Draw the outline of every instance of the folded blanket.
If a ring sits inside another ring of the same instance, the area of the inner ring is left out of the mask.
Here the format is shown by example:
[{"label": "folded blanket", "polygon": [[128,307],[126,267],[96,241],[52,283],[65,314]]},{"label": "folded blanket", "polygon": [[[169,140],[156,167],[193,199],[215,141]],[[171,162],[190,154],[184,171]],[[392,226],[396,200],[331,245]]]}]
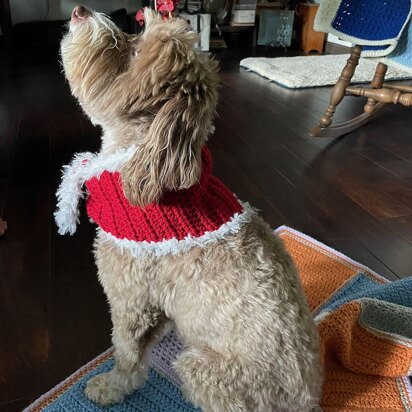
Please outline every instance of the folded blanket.
[{"label": "folded blanket", "polygon": [[408,376],[412,374],[412,277],[393,282],[389,282],[370,270],[352,261],[343,255],[298,232],[288,229],[281,229],[280,234],[300,269],[302,282],[311,308],[315,316],[321,338],[321,349],[325,372],[325,378],[321,405],[324,412],[347,411],[368,411],[391,412],[412,410],[412,387]]},{"label": "folded blanket", "polygon": [[[322,343],[321,350],[325,368],[325,380],[323,391],[322,405],[325,411],[366,410],[393,411],[410,411],[412,395],[410,382],[407,376],[412,373],[412,277],[390,284],[388,288],[374,284],[365,274],[359,273],[339,294],[345,293],[345,289],[352,289],[345,298],[334,302],[319,315],[319,331]],[[390,301],[400,301],[400,306]],[[350,300],[358,295],[358,299]],[[374,298],[367,298],[368,294]]]},{"label": "folded blanket", "polygon": [[395,49],[399,39],[411,16],[412,8],[412,0],[322,0],[316,17],[314,26],[315,30],[334,34],[343,40],[356,44],[364,46],[363,56],[386,56]]}]

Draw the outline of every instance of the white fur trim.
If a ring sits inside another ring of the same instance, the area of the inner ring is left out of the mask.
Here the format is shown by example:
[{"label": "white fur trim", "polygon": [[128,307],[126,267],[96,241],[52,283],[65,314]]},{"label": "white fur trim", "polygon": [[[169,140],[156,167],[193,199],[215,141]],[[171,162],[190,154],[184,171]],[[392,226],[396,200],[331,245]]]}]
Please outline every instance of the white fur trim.
[{"label": "white fur trim", "polygon": [[165,240],[158,242],[151,242],[143,241],[139,242],[126,239],[120,239],[98,227],[97,232],[101,239],[115,243],[118,248],[122,251],[128,250],[136,257],[141,257],[150,254],[157,256],[161,256],[169,254],[177,254],[188,250],[195,246],[204,247],[223,239],[228,235],[235,234],[242,228],[244,224],[250,222],[256,211],[247,203],[242,202],[243,212],[234,214],[229,221],[225,223],[215,231],[205,232],[202,236],[196,237],[188,236],[181,240],[174,239]]},{"label": "white fur trim", "polygon": [[105,171],[113,172],[118,171],[123,164],[133,156],[136,151],[136,146],[132,146],[127,149],[121,149],[111,155],[95,154],[88,152],[76,154],[70,164],[63,167],[62,181],[56,193],[58,201],[57,205],[57,209],[54,214],[59,234],[74,234],[79,220],[79,213],[78,206],[80,198],[83,198],[85,194],[83,187],[84,183],[93,177],[98,177]]}]

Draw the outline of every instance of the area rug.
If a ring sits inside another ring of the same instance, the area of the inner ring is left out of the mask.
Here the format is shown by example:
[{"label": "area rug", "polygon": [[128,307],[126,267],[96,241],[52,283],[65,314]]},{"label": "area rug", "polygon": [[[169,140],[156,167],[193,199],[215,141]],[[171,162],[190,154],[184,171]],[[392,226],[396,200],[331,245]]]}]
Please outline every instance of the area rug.
[{"label": "area rug", "polygon": [[[412,388],[408,377],[412,372],[412,277],[393,282],[389,282],[363,265],[295,230],[283,226],[276,230],[295,260],[300,270],[302,283],[311,309],[317,322],[321,339],[321,349],[325,372],[325,380],[321,405],[325,412],[350,411],[367,411],[392,412],[412,410]],[[102,408],[89,401],[84,394],[85,383],[93,376],[101,372],[110,370],[113,366],[112,348],[100,355],[25,409],[26,412],[43,411],[63,412],[92,411],[190,412],[200,411],[184,400],[180,390],[180,382],[171,366],[171,362],[182,349],[182,345],[172,331],[155,349],[152,356],[149,378],[146,384],[118,405]]]},{"label": "area rug", "polygon": [[[248,70],[256,73],[287,88],[304,88],[334,85],[339,78],[349,56],[349,54],[341,55],[304,56],[268,58],[263,57],[255,58],[245,58],[240,62],[240,66]],[[354,83],[370,83],[374,75],[377,63],[376,59],[365,59],[361,58],[352,81]],[[385,80],[395,80],[408,79],[412,78],[412,74],[396,67],[389,67]]]}]

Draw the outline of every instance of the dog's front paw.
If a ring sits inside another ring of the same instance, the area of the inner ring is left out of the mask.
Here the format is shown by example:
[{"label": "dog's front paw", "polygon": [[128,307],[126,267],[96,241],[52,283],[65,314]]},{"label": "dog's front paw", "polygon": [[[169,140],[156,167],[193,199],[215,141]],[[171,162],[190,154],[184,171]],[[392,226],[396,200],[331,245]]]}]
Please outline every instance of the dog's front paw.
[{"label": "dog's front paw", "polygon": [[124,398],[127,393],[124,388],[120,386],[118,381],[111,370],[111,372],[103,373],[96,376],[92,378],[88,381],[86,385],[85,392],[86,396],[91,400],[101,405],[110,405],[119,402]]}]

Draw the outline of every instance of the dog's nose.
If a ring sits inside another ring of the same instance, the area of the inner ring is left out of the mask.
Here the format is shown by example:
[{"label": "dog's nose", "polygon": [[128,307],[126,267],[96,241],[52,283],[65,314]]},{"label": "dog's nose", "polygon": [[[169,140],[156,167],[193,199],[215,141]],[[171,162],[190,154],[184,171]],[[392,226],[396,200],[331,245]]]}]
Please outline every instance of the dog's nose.
[{"label": "dog's nose", "polygon": [[80,19],[84,19],[90,14],[89,10],[85,7],[81,5],[79,5],[75,7],[72,13],[72,19],[75,20]]}]

